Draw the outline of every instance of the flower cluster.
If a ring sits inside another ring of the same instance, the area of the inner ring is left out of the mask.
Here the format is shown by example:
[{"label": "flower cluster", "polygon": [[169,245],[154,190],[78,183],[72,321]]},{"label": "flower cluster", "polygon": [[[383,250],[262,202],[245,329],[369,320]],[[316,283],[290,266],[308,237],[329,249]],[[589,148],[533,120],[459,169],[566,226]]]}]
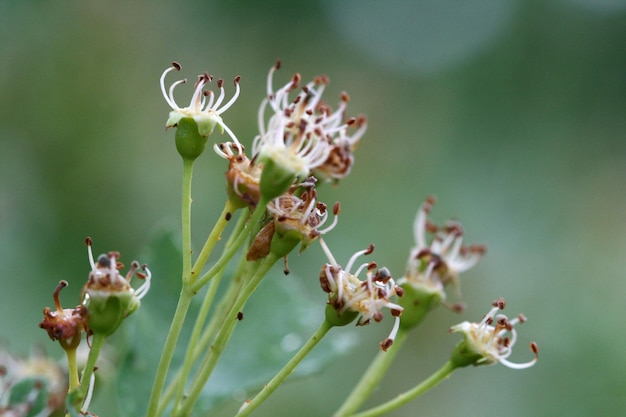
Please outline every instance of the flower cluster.
[{"label": "flower cluster", "polygon": [[[335,310],[335,315],[329,315],[327,310],[327,320],[336,325],[344,325],[352,321],[356,316],[360,315],[356,325],[365,325],[373,321],[380,322],[383,318],[382,309],[386,307],[396,319],[392,332],[379,346],[385,351],[392,345],[399,326],[399,320],[404,308],[389,299],[395,295],[402,296],[403,292],[402,288],[397,286],[387,268],[378,268],[376,262],[362,263],[353,274],[351,270],[359,256],[371,254],[375,248],[371,244],[367,249],[357,252],[351,257],[344,270],[336,261],[328,248],[323,241],[320,241],[325,252],[330,262],[323,266],[320,273],[320,284],[323,290],[329,294],[328,306]],[[367,271],[365,281],[361,281],[358,277],[363,270]]]},{"label": "flower cluster", "polygon": [[496,314],[506,306],[504,299],[497,299],[492,304],[492,308],[478,324],[466,321],[452,327],[449,331],[463,334],[465,339],[459,344],[453,353],[452,360],[457,366],[478,365],[500,363],[510,368],[517,369],[524,369],[532,366],[538,361],[538,345],[531,341],[530,348],[535,357],[528,362],[519,364],[510,362],[508,359],[517,340],[517,335],[514,325],[524,323],[527,319],[521,314],[510,321],[504,314]]}]

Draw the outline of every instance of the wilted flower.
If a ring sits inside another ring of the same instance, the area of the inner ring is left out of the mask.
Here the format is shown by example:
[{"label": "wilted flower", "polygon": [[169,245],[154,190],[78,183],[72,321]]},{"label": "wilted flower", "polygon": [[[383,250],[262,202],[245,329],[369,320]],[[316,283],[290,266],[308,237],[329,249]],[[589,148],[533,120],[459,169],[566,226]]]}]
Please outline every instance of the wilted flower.
[{"label": "wilted flower", "polygon": [[[118,251],[100,255],[96,261],[94,260],[91,247],[91,239],[87,238],[88,253],[92,270],[89,275],[89,279],[83,290],[84,296],[83,304],[88,311],[89,315],[88,327],[93,333],[101,333],[107,336],[113,333],[119,326],[124,318],[131,314],[139,307],[141,298],[145,296],[150,289],[151,273],[145,265],[141,267],[145,273],[139,272],[139,264],[134,261],[125,277],[121,275],[118,270],[124,266],[116,261],[119,257]],[[133,274],[144,280],[143,284],[136,290],[131,287],[130,282]]]},{"label": "wilted flower", "polygon": [[198,127],[198,132],[201,136],[208,137],[217,125],[221,132],[226,131],[234,142],[238,142],[234,134],[222,120],[221,114],[228,110],[237,99],[240,91],[239,83],[240,77],[234,78],[234,83],[236,90],[233,96],[229,101],[222,105],[225,98],[224,81],[219,79],[217,85],[220,91],[219,95],[216,100],[214,92],[204,90],[204,86],[208,83],[212,81],[213,77],[207,73],[199,75],[194,87],[194,91],[189,106],[180,108],[174,98],[174,91],[175,87],[181,84],[186,83],[186,79],[179,80],[173,83],[167,92],[165,86],[165,76],[172,70],[180,71],[181,65],[174,61],[171,66],[164,71],[160,79],[160,84],[163,96],[172,110],[166,123],[166,127],[176,127],[182,118],[192,118],[196,123]]},{"label": "wilted flower", "polygon": [[222,157],[229,160],[229,167],[226,175],[230,200],[235,203],[238,207],[255,207],[258,203],[261,195],[260,190],[260,182],[262,170],[262,165],[256,164],[246,156],[244,147],[240,143],[230,142],[214,144],[214,149],[217,154]]},{"label": "wilted flower", "polygon": [[335,203],[332,209],[334,217],[332,222],[328,226],[329,210],[325,204],[317,200],[317,192],[314,187],[316,182],[315,177],[309,177],[306,181],[297,185],[289,192],[271,200],[267,207],[268,213],[271,217],[271,221],[257,234],[248,254],[248,260],[255,260],[266,256],[271,250],[279,257],[286,256],[297,244],[301,243],[301,251],[307,248],[313,241],[334,228],[337,223],[340,207],[339,203]]},{"label": "wilted flower", "polygon": [[46,330],[51,339],[59,341],[63,349],[76,349],[80,343],[82,332],[86,329],[87,313],[84,306],[80,305],[72,309],[63,309],[59,297],[60,291],[68,285],[67,281],[62,280],[56,288],[54,292],[54,298],[56,310],[54,311],[47,307],[43,309],[44,319],[40,322],[39,327]]},{"label": "wilted flower", "polygon": [[[414,231],[415,245],[411,250],[406,273],[398,282],[407,290],[407,297],[403,305],[408,308],[407,302],[412,303],[416,308],[417,313],[414,321],[418,322],[428,310],[445,301],[446,297],[444,287],[449,284],[459,287],[459,274],[473,267],[487,250],[483,245],[475,245],[467,246],[463,245],[463,230],[459,222],[450,221],[439,227],[428,220],[428,216],[435,201],[434,197],[429,197],[422,205],[419,210],[414,223]],[[461,310],[463,305],[452,305],[453,310]],[[411,314],[407,311],[408,315],[404,315],[403,320],[408,320]]]},{"label": "wilted flower", "polygon": [[[382,308],[389,308],[396,319],[392,332],[380,345],[385,351],[392,345],[399,326],[399,318],[403,311],[403,307],[389,300],[395,295],[402,296],[404,290],[396,285],[388,269],[383,267],[379,269],[376,262],[362,263],[353,274],[351,270],[359,256],[371,254],[374,249],[373,244],[364,250],[355,253],[348,262],[345,269],[338,265],[324,241],[319,241],[330,262],[322,267],[320,275],[320,284],[323,290],[329,294],[328,306],[335,310],[335,316],[329,316],[327,307],[327,320],[336,325],[344,325],[360,315],[356,325],[365,325],[373,321],[380,322],[383,318]],[[365,269],[366,277],[363,282],[357,277]]]},{"label": "wilted flower", "polygon": [[517,338],[517,334],[514,325],[525,322],[526,318],[520,314],[517,318],[510,320],[503,314],[495,314],[499,311],[504,309],[506,305],[503,299],[498,299],[492,303],[493,307],[485,317],[478,323],[464,322],[452,327],[449,331],[463,334],[465,338],[455,349],[452,356],[452,360],[457,366],[478,365],[500,363],[510,368],[517,369],[524,369],[532,366],[538,361],[538,345],[532,341],[530,348],[534,355],[533,359],[528,362],[519,364],[508,361],[510,355]]}]

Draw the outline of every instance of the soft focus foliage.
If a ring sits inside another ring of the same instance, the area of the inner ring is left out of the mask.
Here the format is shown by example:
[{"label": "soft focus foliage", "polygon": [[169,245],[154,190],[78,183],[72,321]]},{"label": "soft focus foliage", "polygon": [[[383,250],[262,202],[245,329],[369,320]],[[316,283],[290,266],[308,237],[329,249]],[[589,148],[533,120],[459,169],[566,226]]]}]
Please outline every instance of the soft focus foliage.
[{"label": "soft focus foliage", "polygon": [[[324,72],[332,78],[324,97],[338,100],[342,89],[352,94],[351,112],[368,114],[368,126],[350,176],[335,187],[323,188],[325,202],[342,201],[342,218],[327,239],[341,260],[370,242],[376,243],[376,259],[400,277],[412,242],[411,225],[419,205],[429,193],[439,197],[435,220],[458,216],[467,227],[469,240],[487,243],[490,250],[479,266],[466,274],[462,289],[468,318],[480,317],[486,303],[502,295],[514,311],[524,311],[528,319],[519,346],[528,334],[541,345],[541,360],[534,368],[518,373],[502,367],[466,368],[413,404],[395,412],[392,416],[466,415],[469,401],[472,415],[582,416],[614,414],[626,401],[623,310],[626,287],[623,262],[626,248],[626,76],[626,9],[622,2],[605,0],[481,1],[472,6],[450,1],[337,2],[153,1],[7,2],[0,3],[0,256],[2,287],[0,293],[1,341],[14,352],[49,343],[37,324],[59,279],[70,281],[63,298],[76,297],[89,271],[82,241],[89,234],[104,248],[114,247],[123,254],[140,253],[159,223],[179,216],[180,164],[171,132],[163,131],[168,108],[162,100],[157,79],[172,59],[181,62],[186,76],[207,70],[226,79],[241,75],[242,95],[223,118],[246,146],[256,134],[256,109],[264,94],[267,70],[280,57],[284,68],[277,78],[300,71],[305,79]],[[318,376],[285,384],[255,415],[328,416],[345,396],[377,349],[386,328],[372,326],[358,333],[362,343]],[[463,319],[440,308],[415,333],[375,397],[382,400],[413,385],[443,363],[458,340],[446,334],[449,326]],[[196,170],[197,183],[211,186],[194,190],[195,225],[204,235],[223,203],[225,160],[205,154]],[[318,301],[321,320],[325,299],[316,278],[325,257],[314,247],[303,258],[290,258],[290,269]],[[179,276],[155,277],[154,287]],[[103,391],[94,402],[112,404]],[[234,402],[224,405],[224,416],[236,409]]]}]

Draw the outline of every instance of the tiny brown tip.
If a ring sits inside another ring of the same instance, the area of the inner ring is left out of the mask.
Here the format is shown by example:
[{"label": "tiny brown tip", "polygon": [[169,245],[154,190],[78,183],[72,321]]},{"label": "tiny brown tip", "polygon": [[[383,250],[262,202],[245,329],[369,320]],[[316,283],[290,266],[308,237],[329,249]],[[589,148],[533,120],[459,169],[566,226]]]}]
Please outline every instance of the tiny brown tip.
[{"label": "tiny brown tip", "polygon": [[171,65],[172,65],[172,67],[176,69],[178,71],[180,71],[182,68],[181,64],[177,63],[179,62],[173,61]]}]

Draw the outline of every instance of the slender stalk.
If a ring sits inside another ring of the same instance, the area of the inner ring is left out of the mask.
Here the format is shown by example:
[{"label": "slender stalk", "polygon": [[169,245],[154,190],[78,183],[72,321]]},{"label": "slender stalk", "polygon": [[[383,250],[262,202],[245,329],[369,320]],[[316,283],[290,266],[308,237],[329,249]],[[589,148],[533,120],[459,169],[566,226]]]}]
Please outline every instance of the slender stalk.
[{"label": "slender stalk", "polygon": [[198,279],[192,286],[192,290],[199,291],[211,278],[215,272],[220,270],[225,267],[225,266],[244,243],[249,234],[250,229],[254,227],[261,219],[265,214],[267,202],[260,201],[255,209],[245,229],[237,235],[231,246],[227,247],[225,251],[218,261],[210,268],[208,272]]},{"label": "slender stalk", "polygon": [[79,394],[77,398],[79,398],[81,402],[85,399],[89,388],[89,383],[102,347],[107,337],[100,333],[96,333],[98,334],[94,334],[86,364],[81,377],[81,383],[79,389]]},{"label": "slender stalk", "polygon": [[188,309],[194,294],[185,288],[183,288],[180,295],[178,303],[166,340],[157,369],[157,372],[155,376],[147,411],[146,417],[156,417],[159,403],[159,398],[165,384],[168,372],[178,339],[180,335]]},{"label": "slender stalk", "polygon": [[[187,376],[183,376],[186,362],[192,365],[197,362],[200,355],[205,351],[206,347],[210,341],[210,337],[214,334],[215,328],[219,323],[223,323],[223,317],[231,306],[234,301],[236,292],[229,289],[219,305],[208,327],[204,330],[198,342],[193,341],[196,328],[202,329],[204,322],[201,316],[204,309],[210,308],[211,300],[207,300],[218,286],[221,279],[221,275],[217,275],[216,279],[212,280],[199,314],[192,335],[188,344],[188,348],[183,366],[171,380],[163,395],[160,397],[157,415],[162,415],[167,405],[174,394],[176,388],[184,387],[186,384]],[[249,216],[248,213],[242,213],[228,241],[225,246],[227,248],[231,246],[235,236],[237,236],[242,231]],[[241,281],[236,279],[230,282],[232,288],[236,281]],[[239,267],[235,277],[241,274]],[[243,264],[246,263],[244,257]],[[229,299],[233,299],[225,304]],[[239,284],[235,287],[239,288]],[[222,310],[223,314],[219,314]]]},{"label": "slender stalk", "polygon": [[79,378],[79,374],[77,364],[77,355],[76,357],[77,349],[65,349],[68,364],[69,384],[68,392],[71,392],[76,389],[80,386]]},{"label": "slender stalk", "polygon": [[191,205],[192,201],[191,194],[191,188],[193,168],[193,160],[183,159],[183,171],[182,194],[181,210],[182,230],[182,247],[183,267],[182,278],[183,284],[189,283],[191,280],[191,275],[190,275],[192,259],[191,238]]},{"label": "slender stalk", "polygon": [[374,417],[381,416],[413,400],[434,387],[450,375],[457,367],[457,366],[450,361],[447,361],[442,367],[421,383],[410,390],[398,395],[393,399],[378,406],[362,412],[352,415],[352,417]]},{"label": "slender stalk", "polygon": [[246,302],[263,278],[279,258],[270,253],[267,257],[258,262],[252,276],[244,287],[236,301],[230,309],[223,323],[223,325],[209,349],[195,377],[190,389],[187,397],[181,408],[174,412],[172,416],[187,416],[199,397],[204,386],[208,380],[217,362],[224,350],[231,336],[237,321],[236,316],[237,312],[241,311]]},{"label": "slender stalk", "polygon": [[229,221],[230,217],[237,208],[232,203],[230,199],[227,199],[226,203],[216,223],[211,231],[190,272],[191,279],[190,280],[191,283],[195,282],[199,273],[204,267],[216,243],[221,239],[221,235]]},{"label": "slender stalk", "polygon": [[383,377],[407,338],[408,331],[404,328],[400,327],[393,344],[387,351],[387,352],[380,350],[374,360],[370,365],[344,402],[334,415],[334,417],[343,417],[352,415],[368,399]]},{"label": "slender stalk", "polygon": [[274,392],[277,387],[281,385],[288,376],[292,374],[296,367],[311,351],[332,327],[329,323],[325,320],[296,354],[263,388],[257,395],[238,412],[235,417],[243,417],[247,416],[253,411]]},{"label": "slender stalk", "polygon": [[146,417],[156,417],[159,403],[159,398],[163,390],[167,376],[174,353],[194,292],[189,290],[189,284],[191,280],[191,265],[192,261],[191,238],[191,191],[193,167],[193,160],[183,158],[183,172],[182,189],[181,210],[182,232],[182,255],[183,259],[182,286],[176,310],[174,314],[157,369],[153,384],[146,414]]}]

